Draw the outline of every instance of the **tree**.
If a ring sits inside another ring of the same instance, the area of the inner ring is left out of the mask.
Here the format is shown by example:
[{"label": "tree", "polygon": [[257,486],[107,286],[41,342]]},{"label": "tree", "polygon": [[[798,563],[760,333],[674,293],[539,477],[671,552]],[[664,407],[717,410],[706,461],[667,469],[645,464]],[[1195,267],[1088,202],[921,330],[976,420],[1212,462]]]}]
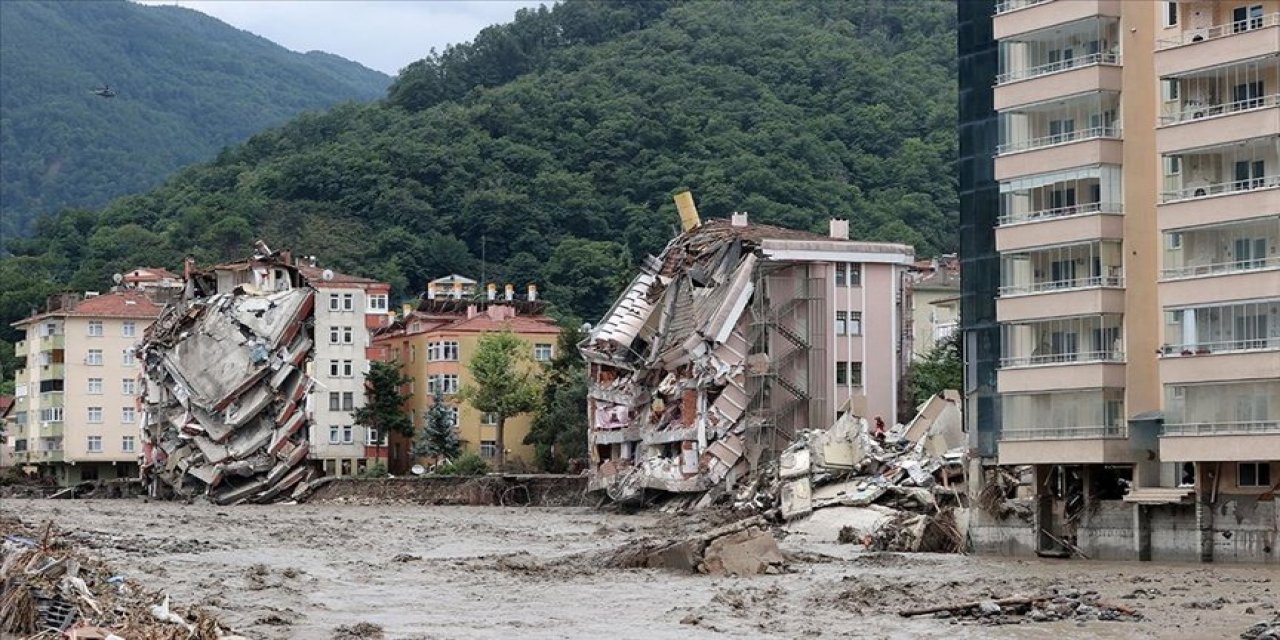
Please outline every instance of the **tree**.
[{"label": "tree", "polygon": [[932,396],[946,389],[961,390],[963,382],[963,363],[958,334],[953,334],[939,342],[926,354],[911,365],[908,374],[908,386],[913,398],[914,406],[918,406]]},{"label": "tree", "polygon": [[587,425],[587,386],[585,364],[576,346],[586,336],[580,328],[570,326],[562,329],[557,345],[558,351],[545,372],[542,406],[524,442],[535,446],[539,468],[549,472],[561,472],[567,470],[570,460],[586,457]]},{"label": "tree", "polygon": [[461,446],[455,430],[456,425],[452,413],[444,402],[443,391],[438,387],[434,392],[433,403],[426,416],[423,431],[422,441],[413,449],[416,455],[432,456],[444,460],[452,460],[458,457],[461,452]]},{"label": "tree", "polygon": [[509,331],[483,334],[477,344],[475,353],[467,365],[474,382],[460,390],[460,396],[479,411],[496,415],[497,468],[501,469],[505,463],[505,446],[504,433],[506,420],[513,416],[537,410],[540,403],[541,381],[528,352],[528,344]]},{"label": "tree", "polygon": [[355,424],[374,430],[378,436],[378,444],[392,433],[412,438],[414,434],[414,426],[410,415],[404,411],[404,406],[412,397],[412,393],[402,393],[402,388],[413,383],[413,379],[403,374],[398,363],[373,362],[365,379],[366,401],[364,406],[356,409],[353,414]]},{"label": "tree", "polygon": [[547,285],[547,299],[562,310],[576,312],[589,321],[595,322],[606,312],[631,275],[631,270],[625,247],[614,242],[567,238],[555,247],[543,271],[543,277]]}]

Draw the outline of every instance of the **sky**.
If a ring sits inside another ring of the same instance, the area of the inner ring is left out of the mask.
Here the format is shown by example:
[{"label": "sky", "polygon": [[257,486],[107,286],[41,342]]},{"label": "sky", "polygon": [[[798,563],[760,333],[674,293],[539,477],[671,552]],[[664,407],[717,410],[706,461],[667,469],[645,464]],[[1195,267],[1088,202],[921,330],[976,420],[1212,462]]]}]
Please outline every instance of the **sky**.
[{"label": "sky", "polygon": [[338,55],[391,75],[410,63],[426,56],[432,47],[442,51],[449,44],[469,41],[485,26],[510,21],[520,8],[552,4],[552,0],[184,0],[139,0],[143,4],[177,5],[197,10],[236,27],[259,35],[295,51],[321,50]]}]

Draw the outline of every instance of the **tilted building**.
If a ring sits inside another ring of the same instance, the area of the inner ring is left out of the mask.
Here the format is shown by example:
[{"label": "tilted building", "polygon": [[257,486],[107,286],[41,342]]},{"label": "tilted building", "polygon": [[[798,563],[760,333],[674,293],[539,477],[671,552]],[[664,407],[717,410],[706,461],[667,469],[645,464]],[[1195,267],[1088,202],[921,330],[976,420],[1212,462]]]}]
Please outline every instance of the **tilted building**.
[{"label": "tilted building", "polygon": [[727,220],[700,221],[687,193],[677,198],[685,229],[658,257],[648,257],[633,281],[579,347],[589,366],[589,423],[590,489],[606,491],[615,500],[633,500],[649,490],[694,494],[748,475],[762,456],[777,455],[800,430],[828,427],[846,411],[892,424],[899,413],[901,376],[910,357],[909,294],[906,271],[914,256],[911,246],[851,241],[847,221],[832,220],[830,237],[748,222],[745,212]]}]

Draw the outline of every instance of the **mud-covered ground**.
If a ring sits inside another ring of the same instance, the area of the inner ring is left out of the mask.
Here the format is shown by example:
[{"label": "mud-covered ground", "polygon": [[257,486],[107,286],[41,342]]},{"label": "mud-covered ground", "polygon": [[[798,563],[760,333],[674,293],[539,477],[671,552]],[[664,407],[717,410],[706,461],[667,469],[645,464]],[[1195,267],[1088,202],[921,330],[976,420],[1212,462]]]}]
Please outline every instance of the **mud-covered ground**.
[{"label": "mud-covered ground", "polygon": [[[707,638],[1161,638],[1178,639],[1233,638],[1280,607],[1280,572],[1275,567],[1023,560],[934,555],[859,554],[855,547],[788,538],[781,547],[796,556],[788,574],[733,578],[603,568],[589,558],[641,538],[678,536],[690,527],[687,519],[650,514],[620,515],[575,508],[289,505],[222,507],[122,500],[86,501],[5,500],[0,509],[34,523],[51,520],[80,544],[95,549],[122,572],[172,596],[176,606],[199,603],[246,637],[332,639],[338,627],[353,628],[362,623],[381,626],[386,638],[642,638],[648,640]],[[895,615],[899,608],[1041,593],[1055,587],[1098,591],[1103,599],[1138,609],[1146,618],[1139,622],[1059,622],[993,626],[930,617],[905,619]]]}]

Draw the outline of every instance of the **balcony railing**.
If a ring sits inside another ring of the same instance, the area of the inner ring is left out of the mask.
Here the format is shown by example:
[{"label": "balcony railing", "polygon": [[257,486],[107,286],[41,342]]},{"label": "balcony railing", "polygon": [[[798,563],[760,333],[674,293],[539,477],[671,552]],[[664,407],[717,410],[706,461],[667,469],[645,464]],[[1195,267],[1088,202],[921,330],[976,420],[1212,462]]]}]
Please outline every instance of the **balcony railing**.
[{"label": "balcony railing", "polygon": [[1120,55],[1113,53],[1104,53],[1100,52],[1018,70],[998,74],[996,78],[997,85],[1060,72],[1080,67],[1103,64],[1120,65]]},{"label": "balcony railing", "polygon": [[1020,9],[1045,3],[1052,0],[1002,0],[996,4],[995,10],[995,14],[999,15]]},{"label": "balcony railing", "polygon": [[1162,346],[1160,355],[1168,357],[1174,357],[1234,353],[1280,349],[1280,337],[1258,337],[1223,341],[1199,342],[1192,344],[1167,344]]},{"label": "balcony railing", "polygon": [[1280,268],[1280,257],[1267,257],[1255,259],[1196,265],[1188,265],[1180,267],[1162,269],[1161,276],[1165,279],[1175,279],[1210,276],[1254,271],[1268,269]]},{"label": "balcony railing", "polygon": [[1001,432],[1001,439],[1013,441],[1024,440],[1082,439],[1101,438],[1118,438],[1127,436],[1127,427],[1119,425],[1110,426],[1084,426],[1020,429],[1009,429]]},{"label": "balcony railing", "polygon": [[1188,103],[1183,106],[1182,110],[1159,118],[1161,125],[1167,125],[1207,118],[1273,107],[1280,104],[1280,94],[1273,94],[1228,103],[1212,104],[1204,104]]},{"label": "balcony railing", "polygon": [[1121,132],[1119,127],[1113,125],[1094,127],[1058,134],[1029,139],[1021,141],[1001,144],[997,147],[997,154],[1005,154],[1100,138],[1120,138]]},{"label": "balcony railing", "polygon": [[1167,423],[1163,425],[1163,435],[1200,435],[1273,433],[1280,432],[1280,421],[1272,420],[1262,420],[1260,421],[1210,422],[1188,423]]},{"label": "balcony railing", "polygon": [[27,342],[24,340],[15,343],[14,348],[16,354],[20,355],[26,351],[27,347]]},{"label": "balcony railing", "polygon": [[65,335],[61,334],[56,334],[54,335],[44,336],[40,337],[39,347],[41,351],[52,349],[59,349],[64,348],[65,342]]},{"label": "balcony railing", "polygon": [[1077,278],[1069,280],[1040,282],[1023,285],[1008,285],[999,287],[999,296],[1006,296],[1068,291],[1073,290],[1103,287],[1120,288],[1124,287],[1123,276],[1110,276],[1106,277],[1098,276],[1097,277]]},{"label": "balcony railing", "polygon": [[1280,187],[1280,175],[1272,175],[1229,182],[1217,183],[1162,192],[1160,196],[1160,203],[1163,204],[1206,197],[1241,192],[1257,189]]},{"label": "balcony railing", "polygon": [[1020,367],[1044,365],[1072,364],[1106,362],[1125,362],[1124,352],[1110,351],[1081,352],[1058,354],[1049,354],[1026,356],[1005,357],[1001,359],[1000,364],[1002,368]]},{"label": "balcony railing", "polygon": [[1156,43],[1157,50],[1161,50],[1193,43],[1218,39],[1235,35],[1262,28],[1280,25],[1280,12],[1249,18],[1245,20],[1198,29],[1187,29],[1177,36],[1171,38],[1159,39]]},{"label": "balcony railing", "polygon": [[1018,223],[1038,221],[1075,216],[1098,214],[1121,214],[1123,208],[1120,203],[1114,203],[1094,202],[1036,211],[1001,214],[998,219],[998,225],[1009,225]]}]

